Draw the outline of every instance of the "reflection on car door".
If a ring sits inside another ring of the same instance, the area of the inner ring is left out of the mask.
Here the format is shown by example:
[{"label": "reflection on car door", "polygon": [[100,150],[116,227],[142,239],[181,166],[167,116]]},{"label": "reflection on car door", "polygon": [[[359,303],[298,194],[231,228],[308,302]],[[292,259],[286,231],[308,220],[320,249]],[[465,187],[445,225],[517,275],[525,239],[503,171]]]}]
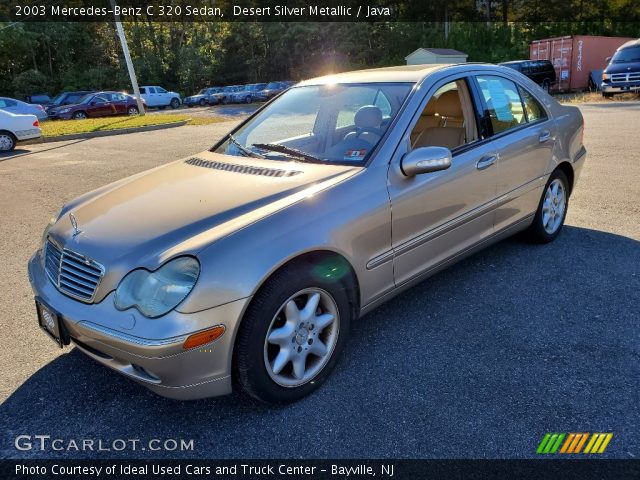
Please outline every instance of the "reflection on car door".
[{"label": "reflection on car door", "polygon": [[117,93],[113,93],[115,94],[111,94],[111,101],[113,108],[113,114],[119,115],[127,113],[127,97],[123,94]]},{"label": "reflection on car door", "polygon": [[[481,241],[492,234],[497,177],[497,169],[494,163],[498,152],[493,147],[482,140],[484,133],[477,115],[479,105],[472,91],[469,79],[465,77],[455,77],[441,82],[431,89],[424,100],[420,112],[414,117],[412,127],[393,158],[389,174],[389,191],[392,207],[392,238],[394,254],[394,273],[396,285],[401,285],[425,271],[433,268],[455,254]],[[446,170],[409,177],[403,176],[399,169],[402,156],[411,149],[430,146],[444,146],[453,151],[452,166]]]},{"label": "reflection on car door", "polygon": [[102,96],[95,96],[90,102],[87,108],[87,112],[88,116],[93,117],[100,117],[108,115],[111,113],[111,106],[109,101],[106,97]]},{"label": "reflection on car door", "polygon": [[530,92],[509,79],[494,75],[480,75],[475,78],[481,94],[482,107],[490,130],[491,140],[494,150],[500,152],[497,164],[498,177],[497,186],[498,205],[496,210],[495,227],[497,231],[533,214],[537,207],[545,182],[545,173],[552,160],[555,134],[553,124],[543,107]]}]

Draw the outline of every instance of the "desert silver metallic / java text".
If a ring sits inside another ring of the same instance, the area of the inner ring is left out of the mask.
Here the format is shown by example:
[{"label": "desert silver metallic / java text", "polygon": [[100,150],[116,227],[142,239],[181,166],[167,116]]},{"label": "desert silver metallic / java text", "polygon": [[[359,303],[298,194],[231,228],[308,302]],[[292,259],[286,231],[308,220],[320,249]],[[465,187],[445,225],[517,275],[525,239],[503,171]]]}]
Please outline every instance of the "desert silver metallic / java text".
[{"label": "desert silver metallic / java text", "polygon": [[559,179],[555,179],[547,188],[543,202],[542,213],[542,220],[545,231],[549,234],[555,233],[562,223],[566,207],[566,197],[564,185]]},{"label": "desert silver metallic / java text", "polygon": [[311,381],[326,365],[331,357],[339,336],[339,313],[336,303],[328,292],[318,288],[308,288],[298,292],[285,301],[272,320],[266,335],[264,347],[264,359],[267,371],[272,379],[281,386],[296,387]]}]

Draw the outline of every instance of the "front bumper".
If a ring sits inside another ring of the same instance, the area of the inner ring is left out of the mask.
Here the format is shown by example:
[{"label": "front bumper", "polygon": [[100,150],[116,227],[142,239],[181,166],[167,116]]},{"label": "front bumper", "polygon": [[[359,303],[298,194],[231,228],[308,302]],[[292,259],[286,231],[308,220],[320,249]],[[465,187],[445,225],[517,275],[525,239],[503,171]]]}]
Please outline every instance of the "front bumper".
[{"label": "front bumper", "polygon": [[602,82],[601,87],[601,91],[605,93],[617,93],[636,92],[640,92],[640,82],[636,82],[618,83],[614,84]]},{"label": "front bumper", "polygon": [[[79,350],[100,363],[143,385],[161,396],[185,400],[223,395],[231,392],[231,368],[233,347],[236,330],[248,299],[243,299],[196,313],[186,314],[173,311],[157,319],[148,319],[134,309],[119,311],[113,306],[113,291],[98,304],[86,304],[72,299],[59,292],[49,280],[42,267],[40,251],[29,260],[28,272],[33,291],[43,302],[58,313],[71,340]],[[183,349],[184,342],[190,334],[220,324],[225,326],[225,334],[214,342],[187,351]],[[166,336],[159,335],[164,326],[168,332]]]}]

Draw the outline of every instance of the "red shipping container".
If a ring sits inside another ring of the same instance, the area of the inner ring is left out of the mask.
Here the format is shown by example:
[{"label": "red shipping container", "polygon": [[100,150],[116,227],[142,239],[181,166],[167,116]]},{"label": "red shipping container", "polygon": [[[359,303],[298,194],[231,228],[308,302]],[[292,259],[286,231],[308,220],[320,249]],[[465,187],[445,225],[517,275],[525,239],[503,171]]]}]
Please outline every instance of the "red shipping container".
[{"label": "red shipping container", "polygon": [[603,70],[607,65],[606,58],[612,56],[616,49],[626,42],[634,38],[576,35],[532,41],[530,45],[530,60],[550,60],[555,67],[557,80],[552,90],[561,92],[581,90],[587,89],[589,84],[589,73],[594,70]]}]

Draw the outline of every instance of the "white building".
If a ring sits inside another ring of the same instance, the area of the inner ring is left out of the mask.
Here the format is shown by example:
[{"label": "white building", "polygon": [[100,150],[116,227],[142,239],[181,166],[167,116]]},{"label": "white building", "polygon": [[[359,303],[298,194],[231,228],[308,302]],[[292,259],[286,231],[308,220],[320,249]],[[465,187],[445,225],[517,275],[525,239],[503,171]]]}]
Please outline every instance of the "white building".
[{"label": "white building", "polygon": [[404,58],[407,65],[434,64],[449,64],[466,63],[468,55],[462,52],[453,49],[435,48],[419,48]]}]

